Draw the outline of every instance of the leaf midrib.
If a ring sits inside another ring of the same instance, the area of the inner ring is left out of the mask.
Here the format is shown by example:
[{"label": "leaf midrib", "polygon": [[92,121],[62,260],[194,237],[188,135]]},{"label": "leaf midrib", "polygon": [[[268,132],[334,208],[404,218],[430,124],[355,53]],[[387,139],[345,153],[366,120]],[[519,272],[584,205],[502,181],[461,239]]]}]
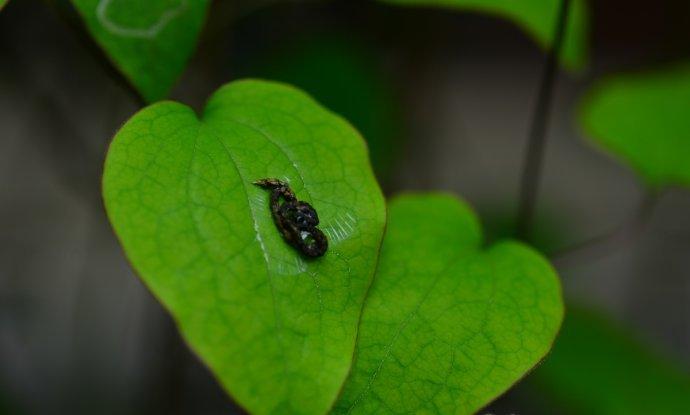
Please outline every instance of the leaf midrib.
[{"label": "leaf midrib", "polygon": [[[270,288],[272,304],[274,315],[275,328],[278,334],[275,338],[278,344],[282,359],[283,374],[287,378],[290,373],[287,366],[287,359],[285,353],[282,325],[276,300],[275,289],[273,279],[270,271],[268,254],[260,235],[258,224],[254,210],[249,198],[246,179],[242,173],[237,162],[221,137],[217,135],[213,128],[200,121],[201,124],[200,131],[203,127],[210,135],[216,139],[221,146],[231,162],[234,169],[242,182],[242,186],[247,204],[249,215],[252,221],[254,230],[256,234],[255,240],[258,242],[263,255],[267,278]],[[287,387],[289,391],[291,383],[288,383]]]},{"label": "leaf midrib", "polygon": [[427,299],[443,276],[463,259],[468,257],[474,253],[482,253],[481,249],[477,247],[473,247],[469,251],[458,253],[443,269],[433,276],[434,280],[422,296],[414,307],[403,320],[393,337],[386,347],[386,351],[384,355],[381,359],[375,371],[370,375],[364,390],[360,392],[348,409],[347,414],[350,414],[354,409],[368,394],[375,379],[382,368],[383,365],[390,355],[394,345],[400,335],[418,312],[422,305]]}]

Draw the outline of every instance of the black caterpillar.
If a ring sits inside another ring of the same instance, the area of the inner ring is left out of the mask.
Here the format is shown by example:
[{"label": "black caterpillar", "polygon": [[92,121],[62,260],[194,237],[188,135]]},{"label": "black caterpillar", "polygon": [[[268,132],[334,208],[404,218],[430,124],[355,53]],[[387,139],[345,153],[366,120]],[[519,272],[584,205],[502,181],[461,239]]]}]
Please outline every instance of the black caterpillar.
[{"label": "black caterpillar", "polygon": [[292,246],[308,257],[319,257],[325,254],[328,247],[328,240],[322,231],[318,229],[319,219],[316,211],[309,203],[298,200],[289,185],[277,179],[268,178],[255,181],[255,185],[271,190],[270,201],[270,207],[274,222],[285,240]]}]

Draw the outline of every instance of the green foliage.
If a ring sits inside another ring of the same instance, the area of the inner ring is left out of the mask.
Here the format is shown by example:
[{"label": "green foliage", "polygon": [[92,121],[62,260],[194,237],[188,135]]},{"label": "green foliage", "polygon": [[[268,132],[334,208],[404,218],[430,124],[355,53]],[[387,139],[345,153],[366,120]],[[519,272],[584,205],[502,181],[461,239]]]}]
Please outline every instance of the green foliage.
[{"label": "green foliage", "polygon": [[0,0],[0,9],[1,11],[3,7],[7,4],[8,0]]},{"label": "green foliage", "polygon": [[515,383],[549,351],[561,322],[563,310],[559,281],[553,269],[539,254],[518,242],[504,241],[483,250],[480,226],[470,208],[451,195],[407,195],[389,202],[389,221],[381,252],[378,271],[363,312],[352,372],[336,405],[335,413],[401,413],[470,414],[480,409]]},{"label": "green foliage", "polygon": [[[107,156],[103,181],[103,193],[108,215],[131,263],[148,286],[174,316],[185,338],[237,401],[253,413],[319,414],[328,411],[349,371],[361,308],[375,269],[385,222],[384,200],[370,168],[365,145],[358,133],[343,119],[326,110],[302,92],[284,85],[259,81],[239,81],[220,88],[209,101],[200,121],[187,106],[171,102],[158,103],[139,112],[116,135]],[[322,229],[329,237],[330,247],[325,257],[307,261],[283,241],[271,219],[267,191],[251,184],[255,180],[273,176],[289,182],[299,198],[311,203],[318,211]]]},{"label": "green foliage", "polygon": [[184,69],[187,62],[195,47],[210,0],[71,0],[85,21],[88,29],[115,64],[149,103],[164,98],[168,93]]},{"label": "green foliage", "polygon": [[650,186],[656,188],[668,185],[690,186],[690,62],[657,72],[614,76],[599,83],[584,100],[581,121],[587,133],[593,141],[631,166],[642,179]]},{"label": "green foliage", "polygon": [[[495,15],[512,21],[535,40],[539,45],[546,49],[550,47],[553,41],[559,6],[562,0],[378,0],[386,3],[404,6],[416,6],[445,7],[451,9],[474,11]],[[562,53],[562,64],[571,69],[580,69],[585,65],[587,58],[587,41],[588,23],[586,3],[582,0],[574,0],[571,4]]]},{"label": "green foliage", "polygon": [[645,415],[649,414],[672,415],[686,413],[690,405],[690,379],[684,371],[679,370],[678,364],[669,362],[642,344],[626,331],[597,313],[577,307],[569,307],[562,330],[550,355],[531,377],[538,384],[540,397],[547,393],[571,413],[594,415]]},{"label": "green foliage", "polygon": [[317,37],[302,38],[281,46],[283,52],[266,59],[260,64],[253,65],[249,73],[253,75],[290,83],[306,91],[324,105],[349,120],[362,134],[367,141],[373,166],[379,178],[385,177],[389,170],[402,143],[402,130],[403,121],[400,116],[400,110],[397,106],[392,84],[378,66],[375,55],[364,45],[348,37],[321,36]]}]

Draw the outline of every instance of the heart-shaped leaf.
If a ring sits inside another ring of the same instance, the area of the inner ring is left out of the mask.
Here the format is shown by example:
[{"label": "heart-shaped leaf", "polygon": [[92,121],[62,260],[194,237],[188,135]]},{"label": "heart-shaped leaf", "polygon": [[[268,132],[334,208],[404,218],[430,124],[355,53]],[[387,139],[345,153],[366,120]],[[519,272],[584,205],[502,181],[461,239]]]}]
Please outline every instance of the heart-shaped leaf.
[{"label": "heart-shaped leaf", "polygon": [[[284,85],[259,81],[239,81],[220,88],[209,101],[201,120],[186,106],[171,102],[158,103],[139,112],[118,132],[107,155],[103,183],[103,192],[108,215],[131,263],[148,286],[174,316],[185,339],[217,376],[220,382],[239,403],[253,413],[319,414],[330,408],[350,368],[361,307],[375,269],[385,221],[384,200],[372,172],[363,140],[346,121],[326,110],[302,92]],[[255,180],[274,177],[289,182],[297,197],[310,203],[318,211],[321,229],[329,236],[329,249],[322,258],[306,260],[283,240],[271,217],[268,191],[251,184]]]},{"label": "heart-shaped leaf", "polygon": [[[588,415],[633,415],[660,414],[673,415],[686,413],[690,407],[690,377],[686,371],[682,370],[683,364],[664,357],[640,341],[626,329],[597,312],[569,304],[562,330],[551,353],[545,361],[530,377],[537,393],[543,398],[547,396],[568,413]],[[553,401],[549,407],[550,412],[555,412]]]},{"label": "heart-shaped leaf", "polygon": [[71,0],[85,21],[87,28],[95,39],[107,53],[115,64],[149,103],[165,97],[183,71],[187,62],[195,47],[209,4],[208,0]]},{"label": "heart-shaped leaf", "polygon": [[482,248],[480,225],[470,209],[454,197],[446,195],[407,195],[389,202],[389,221],[381,251],[377,274],[363,310],[353,368],[335,408],[335,413],[402,413],[467,414],[474,413],[506,390],[543,358],[550,348],[562,321],[563,307],[559,281],[553,269],[537,252],[517,242],[502,242],[486,249]]},{"label": "heart-shaped leaf", "polygon": [[593,141],[631,166],[648,185],[656,188],[669,185],[690,186],[690,63],[685,63],[666,70],[650,73],[622,75],[612,77],[603,81],[590,92],[583,103],[581,121],[587,134]]},{"label": "heart-shaped leaf", "polygon": [[[529,35],[541,46],[546,49],[552,46],[559,7],[562,0],[378,0],[386,3],[403,6],[442,7],[466,11],[476,11],[498,16],[512,21]],[[574,0],[571,4],[561,57],[562,64],[571,69],[580,69],[585,65],[587,58],[587,35],[588,29],[587,8],[583,0]]]}]

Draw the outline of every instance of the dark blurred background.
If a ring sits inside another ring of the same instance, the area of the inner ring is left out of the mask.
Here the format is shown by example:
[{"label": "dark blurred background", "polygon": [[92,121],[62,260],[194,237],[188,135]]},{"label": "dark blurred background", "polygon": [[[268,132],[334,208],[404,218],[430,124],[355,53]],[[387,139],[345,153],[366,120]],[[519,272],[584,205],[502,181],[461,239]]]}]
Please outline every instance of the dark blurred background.
[{"label": "dark blurred background", "polygon": [[[239,412],[196,358],[183,345],[171,321],[129,267],[105,217],[100,197],[100,174],[107,144],[118,127],[142,105],[93,44],[66,1],[11,0],[0,14],[0,412],[24,414],[214,414]],[[349,118],[369,140],[376,171],[388,196],[402,190],[450,190],[467,199],[478,211],[491,238],[509,235],[516,212],[520,169],[545,54],[510,22],[478,14],[388,7],[368,1],[222,1],[214,2],[196,53],[171,97],[200,109],[208,95],[224,82],[247,76],[285,80],[306,89],[324,104]],[[585,143],[575,121],[578,100],[594,79],[604,74],[649,68],[690,57],[690,3],[686,0],[590,0],[591,48],[589,68],[581,74],[558,73],[536,224],[538,245],[550,251],[611,231],[633,214],[643,194],[631,171]],[[690,354],[690,193],[672,189],[660,199],[643,233],[557,265],[568,299],[602,309],[632,328],[657,348],[687,367]],[[540,404],[540,398],[523,383],[484,411],[499,414],[555,413]]]}]

